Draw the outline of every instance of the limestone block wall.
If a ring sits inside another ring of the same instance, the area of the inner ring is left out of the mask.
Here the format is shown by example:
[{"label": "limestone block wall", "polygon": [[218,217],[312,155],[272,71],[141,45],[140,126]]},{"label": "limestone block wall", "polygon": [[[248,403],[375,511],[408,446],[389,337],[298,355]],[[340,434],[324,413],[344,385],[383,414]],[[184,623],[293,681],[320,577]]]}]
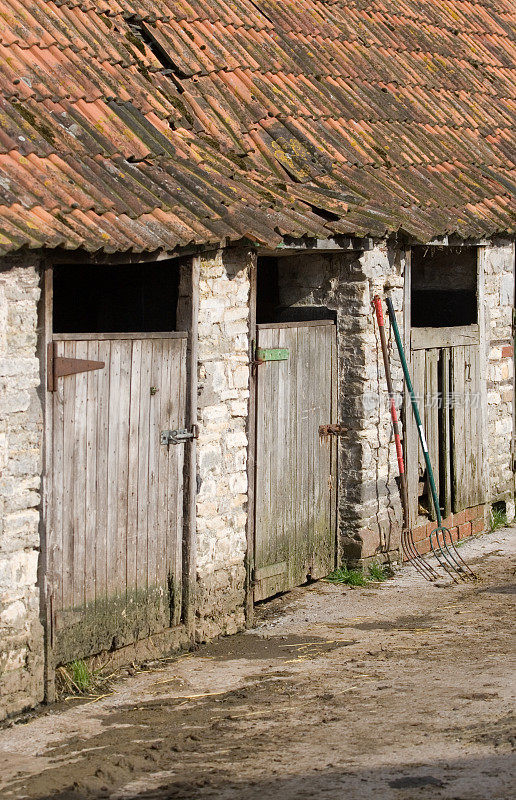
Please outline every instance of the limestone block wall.
[{"label": "limestone block wall", "polygon": [[200,270],[198,365],[199,393],[199,438],[197,444],[197,617],[197,635],[200,640],[237,631],[244,626],[247,503],[247,439],[246,430],[249,395],[249,308],[251,252],[243,249],[216,252],[202,257]]},{"label": "limestone block wall", "polygon": [[39,518],[42,430],[42,415],[37,393],[39,382],[39,364],[36,354],[37,305],[40,293],[37,264],[15,261],[2,263],[0,267],[0,719],[37,703],[43,698],[43,633],[39,618],[39,591],[37,587],[37,574],[39,550]]},{"label": "limestone block wall", "polygon": [[[285,306],[314,306],[325,307],[336,312],[338,331],[339,375],[339,418],[350,430],[340,439],[339,458],[339,528],[340,558],[350,560],[390,554],[396,556],[399,549],[402,518],[399,491],[395,480],[397,468],[379,338],[371,304],[374,295],[389,293],[400,315],[399,323],[402,330],[402,317],[404,252],[389,249],[386,244],[377,244],[372,250],[361,253],[342,253],[334,255],[310,254],[282,259],[279,272],[281,304]],[[393,378],[401,400],[402,380],[401,366],[397,360],[393,365]]]},{"label": "limestone block wall", "polygon": [[513,424],[514,382],[512,314],[514,306],[514,271],[515,265],[514,242],[499,239],[493,241],[491,245],[481,250],[481,262],[484,274],[483,284],[485,324],[487,344],[487,407],[489,491],[489,501],[506,500],[509,518],[514,517],[514,474],[512,470],[511,447],[513,435]]}]

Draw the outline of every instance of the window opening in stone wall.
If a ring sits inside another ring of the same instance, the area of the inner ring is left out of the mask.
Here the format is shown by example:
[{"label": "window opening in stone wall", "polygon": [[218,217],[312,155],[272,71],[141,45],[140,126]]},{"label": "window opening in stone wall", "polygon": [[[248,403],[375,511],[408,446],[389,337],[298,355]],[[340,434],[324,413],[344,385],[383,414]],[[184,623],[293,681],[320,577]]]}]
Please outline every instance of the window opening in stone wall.
[{"label": "window opening in stone wall", "polygon": [[53,325],[55,333],[129,333],[171,332],[176,330],[180,272],[178,262],[171,260],[162,262],[119,265],[98,265],[68,264],[55,266],[53,280]]},{"label": "window opening in stone wall", "polygon": [[[297,266],[299,255],[278,258],[272,257],[262,257],[258,259],[257,272],[257,305],[256,312],[258,324],[267,324],[293,322],[306,322],[326,319],[330,319],[336,322],[336,312],[324,306],[318,305],[315,301],[311,302],[299,273]],[[304,258],[310,258],[305,253]]]},{"label": "window opening in stone wall", "polygon": [[477,249],[473,247],[415,247],[412,251],[411,286],[411,327],[452,327],[472,325],[478,323],[477,276]]}]

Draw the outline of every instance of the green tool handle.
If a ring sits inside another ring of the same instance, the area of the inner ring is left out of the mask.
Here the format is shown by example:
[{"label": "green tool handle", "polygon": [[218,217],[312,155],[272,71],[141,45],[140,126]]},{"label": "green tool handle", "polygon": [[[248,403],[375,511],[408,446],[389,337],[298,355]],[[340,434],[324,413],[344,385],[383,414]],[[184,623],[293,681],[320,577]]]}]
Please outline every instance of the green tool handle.
[{"label": "green tool handle", "polygon": [[434,476],[425,435],[419,411],[418,405],[414,391],[397,322],[395,313],[391,298],[387,296],[386,301],[390,320],[401,361],[407,389],[409,393],[412,407],[418,430],[419,438],[423,452],[434,505],[438,529],[442,527],[442,519]]}]

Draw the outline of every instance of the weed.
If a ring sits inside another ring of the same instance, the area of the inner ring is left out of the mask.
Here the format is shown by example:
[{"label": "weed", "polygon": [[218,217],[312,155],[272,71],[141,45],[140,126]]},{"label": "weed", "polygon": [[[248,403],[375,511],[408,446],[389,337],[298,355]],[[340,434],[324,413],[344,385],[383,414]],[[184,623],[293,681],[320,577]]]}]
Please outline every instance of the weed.
[{"label": "weed", "polygon": [[490,531],[493,532],[499,529],[507,526],[507,519],[505,507],[499,506],[496,503],[491,510],[491,516]]},{"label": "weed", "polygon": [[366,573],[361,569],[350,569],[344,566],[337,569],[325,578],[326,581],[336,584],[343,584],[355,587],[361,587],[366,586],[372,582],[382,582],[392,577],[393,573],[391,568],[387,565],[383,565],[373,561],[368,567]]},{"label": "weed", "polygon": [[100,670],[93,670],[82,660],[76,660],[66,665],[58,667],[56,671],[56,687],[58,697],[81,695],[79,696],[95,697],[102,693],[110,690],[112,675],[107,676]]},{"label": "weed", "polygon": [[382,582],[387,580],[393,577],[393,573],[392,569],[389,565],[381,564],[376,562],[372,562],[368,567],[369,579],[376,582]]},{"label": "weed", "polygon": [[352,586],[363,586],[367,585],[367,578],[361,570],[350,569],[344,566],[337,569],[325,578],[326,581],[336,584],[344,584]]}]

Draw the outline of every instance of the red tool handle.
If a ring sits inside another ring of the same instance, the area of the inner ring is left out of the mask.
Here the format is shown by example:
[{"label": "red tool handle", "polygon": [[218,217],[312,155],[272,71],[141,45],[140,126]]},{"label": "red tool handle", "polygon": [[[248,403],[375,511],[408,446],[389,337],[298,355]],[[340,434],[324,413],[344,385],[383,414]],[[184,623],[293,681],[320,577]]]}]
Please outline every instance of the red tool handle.
[{"label": "red tool handle", "polygon": [[375,308],[378,324],[380,327],[384,327],[384,318],[382,304],[381,299],[377,294],[373,300],[373,304]]},{"label": "red tool handle", "polygon": [[383,311],[381,298],[377,294],[373,299],[373,303],[376,313],[377,320],[380,331],[380,335],[389,397],[390,399],[390,408],[397,456],[398,466],[400,476],[405,474],[404,460],[399,428],[399,422],[396,408],[389,364],[387,344],[385,336]]}]

